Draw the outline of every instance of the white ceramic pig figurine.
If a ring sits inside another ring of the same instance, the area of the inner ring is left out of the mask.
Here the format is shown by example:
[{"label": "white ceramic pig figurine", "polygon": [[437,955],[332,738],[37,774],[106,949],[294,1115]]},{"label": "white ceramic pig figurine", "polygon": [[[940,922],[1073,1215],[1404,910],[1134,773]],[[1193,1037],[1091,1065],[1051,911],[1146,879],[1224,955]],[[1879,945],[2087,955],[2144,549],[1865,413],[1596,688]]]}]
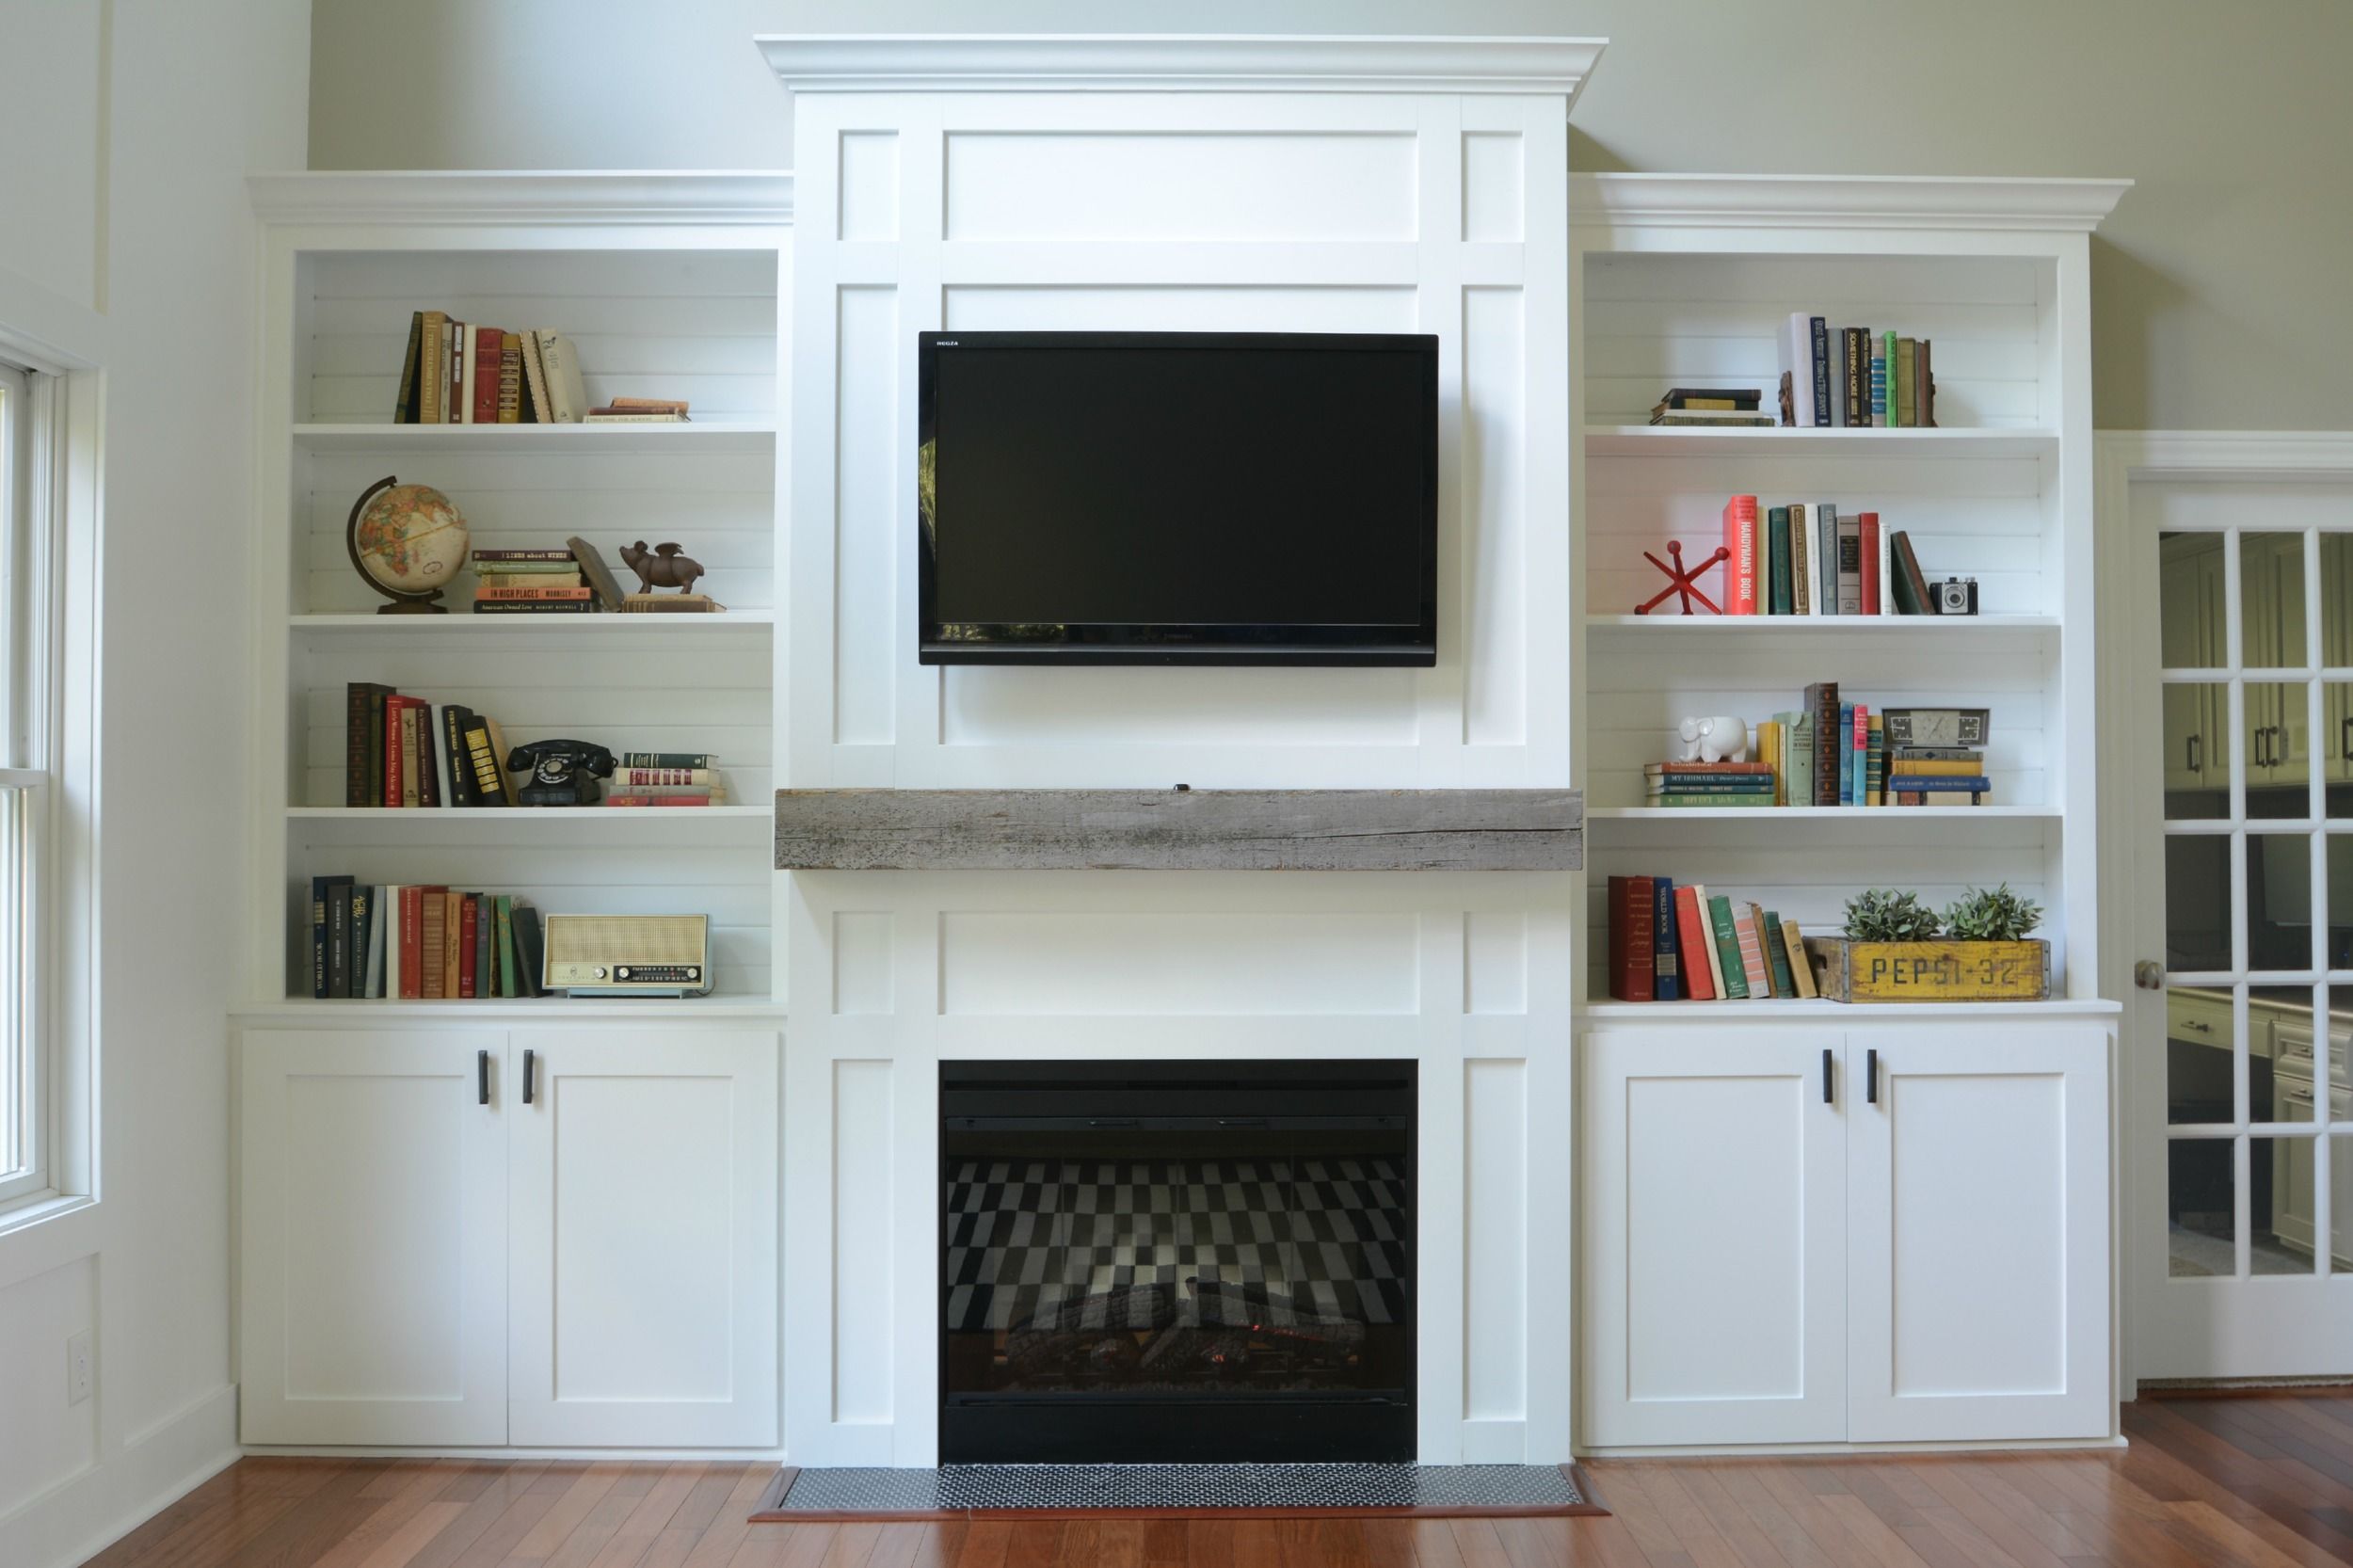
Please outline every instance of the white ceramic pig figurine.
[{"label": "white ceramic pig figurine", "polygon": [[1677,760],[1713,762],[1722,760],[1748,761],[1750,738],[1746,720],[1732,716],[1685,717],[1677,728],[1682,744]]}]

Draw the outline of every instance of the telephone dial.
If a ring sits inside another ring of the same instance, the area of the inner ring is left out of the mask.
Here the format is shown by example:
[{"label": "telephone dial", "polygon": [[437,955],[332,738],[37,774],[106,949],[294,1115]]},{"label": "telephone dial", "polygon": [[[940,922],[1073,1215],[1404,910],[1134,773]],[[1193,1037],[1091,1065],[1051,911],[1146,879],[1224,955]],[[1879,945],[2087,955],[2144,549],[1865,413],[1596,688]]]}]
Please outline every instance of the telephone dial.
[{"label": "telephone dial", "polygon": [[544,740],[515,747],[505,763],[509,772],[530,771],[531,776],[518,793],[521,806],[580,806],[595,804],[601,794],[599,781],[611,776],[616,766],[615,755],[602,746],[577,740]]}]

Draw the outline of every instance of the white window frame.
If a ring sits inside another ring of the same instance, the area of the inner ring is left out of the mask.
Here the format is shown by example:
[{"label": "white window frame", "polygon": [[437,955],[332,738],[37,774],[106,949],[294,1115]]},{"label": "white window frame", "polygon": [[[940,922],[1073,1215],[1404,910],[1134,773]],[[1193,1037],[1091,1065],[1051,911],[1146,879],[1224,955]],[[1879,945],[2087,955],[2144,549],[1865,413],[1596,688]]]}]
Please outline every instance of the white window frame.
[{"label": "white window frame", "polygon": [[0,360],[0,601],[6,601],[9,634],[0,692],[7,717],[0,742],[0,789],[22,800],[22,813],[0,833],[0,875],[12,860],[22,865],[21,880],[12,888],[0,881],[0,898],[15,894],[14,940],[0,948],[0,1057],[11,1091],[0,1110],[9,1113],[0,1145],[0,1208],[56,1194],[48,1177],[55,1121],[49,1090],[55,1075],[43,1025],[48,986],[43,969],[48,859],[49,670],[46,602],[35,586],[45,580],[53,552],[36,510],[47,487],[36,470],[36,440],[48,422],[35,406],[36,377],[15,365]]},{"label": "white window frame", "polygon": [[96,771],[102,377],[96,367],[0,328],[0,372],[20,405],[12,427],[10,523],[0,543],[0,590],[19,596],[7,667],[6,723],[0,738],[0,786],[24,790],[29,803],[18,834],[25,867],[16,950],[0,955],[0,1006],[13,1006],[23,1058],[0,1064],[25,1087],[19,1135],[29,1144],[30,1161],[0,1176],[0,1238],[96,1202],[95,1040]]}]

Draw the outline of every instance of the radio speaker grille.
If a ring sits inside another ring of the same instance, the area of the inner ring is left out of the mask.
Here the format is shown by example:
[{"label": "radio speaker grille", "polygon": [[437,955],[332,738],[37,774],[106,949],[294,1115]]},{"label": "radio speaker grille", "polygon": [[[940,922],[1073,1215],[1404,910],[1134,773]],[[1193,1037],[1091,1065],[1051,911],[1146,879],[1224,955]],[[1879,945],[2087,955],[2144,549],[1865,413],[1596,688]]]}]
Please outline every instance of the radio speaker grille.
[{"label": "radio speaker grille", "polygon": [[705,963],[706,917],[696,916],[568,916],[548,922],[546,960],[550,968],[568,963],[610,964],[616,960],[635,965],[699,965]]}]

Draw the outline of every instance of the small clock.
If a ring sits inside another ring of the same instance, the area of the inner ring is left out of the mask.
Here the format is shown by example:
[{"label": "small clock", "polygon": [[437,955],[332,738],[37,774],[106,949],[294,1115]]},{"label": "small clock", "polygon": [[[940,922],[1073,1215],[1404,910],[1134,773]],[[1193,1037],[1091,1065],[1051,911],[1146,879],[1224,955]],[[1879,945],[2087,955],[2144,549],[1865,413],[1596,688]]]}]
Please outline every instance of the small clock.
[{"label": "small clock", "polygon": [[1989,712],[1986,709],[1913,708],[1884,710],[1886,742],[1892,745],[1951,747],[1982,745],[1986,739]]}]

